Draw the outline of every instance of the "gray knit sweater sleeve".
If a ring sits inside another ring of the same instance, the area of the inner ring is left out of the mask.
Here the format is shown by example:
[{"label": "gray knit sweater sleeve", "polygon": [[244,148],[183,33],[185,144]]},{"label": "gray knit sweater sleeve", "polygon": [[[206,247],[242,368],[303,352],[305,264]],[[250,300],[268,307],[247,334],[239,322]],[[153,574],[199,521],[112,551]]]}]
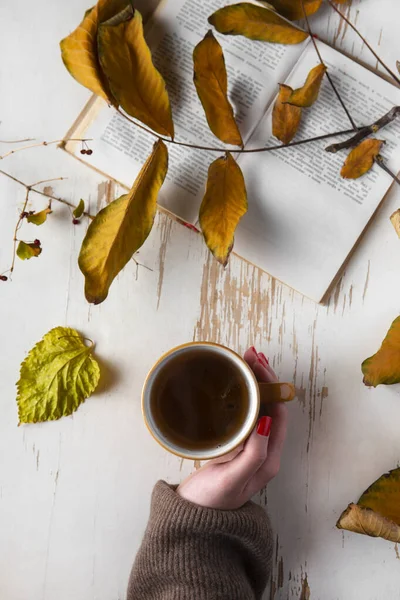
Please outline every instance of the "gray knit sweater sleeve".
[{"label": "gray knit sweater sleeve", "polygon": [[185,500],[176,494],[175,487],[160,481],[155,486],[152,497],[150,517],[143,541],[135,560],[129,582],[127,600],[260,600],[270,574],[272,553],[272,534],[269,520],[264,510],[250,501],[241,508],[230,512],[200,507]]}]

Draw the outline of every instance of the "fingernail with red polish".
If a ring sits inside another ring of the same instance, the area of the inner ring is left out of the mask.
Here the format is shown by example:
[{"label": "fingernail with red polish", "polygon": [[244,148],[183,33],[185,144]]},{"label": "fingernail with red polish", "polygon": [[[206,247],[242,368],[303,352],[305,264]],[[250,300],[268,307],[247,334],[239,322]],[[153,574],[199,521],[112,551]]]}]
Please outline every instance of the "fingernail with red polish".
[{"label": "fingernail with red polish", "polygon": [[266,356],[261,352],[257,354],[259,355],[258,356],[264,364],[266,366],[270,365],[269,364],[269,362]]},{"label": "fingernail with red polish", "polygon": [[253,346],[252,345],[249,349],[256,355],[257,355],[257,352],[255,347]]},{"label": "fingernail with red polish", "polygon": [[262,436],[268,437],[270,433],[272,422],[272,418],[268,416],[264,416],[260,418],[260,419],[257,426],[257,433]]}]

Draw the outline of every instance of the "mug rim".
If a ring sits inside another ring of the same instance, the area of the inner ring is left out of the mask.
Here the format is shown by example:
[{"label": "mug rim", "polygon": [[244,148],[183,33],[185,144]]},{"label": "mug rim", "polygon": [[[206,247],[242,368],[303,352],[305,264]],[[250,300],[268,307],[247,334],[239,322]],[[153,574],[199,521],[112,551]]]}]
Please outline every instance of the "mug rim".
[{"label": "mug rim", "polygon": [[[234,450],[247,439],[255,425],[258,417],[260,406],[260,394],[257,380],[252,370],[243,358],[237,352],[219,343],[218,342],[188,342],[172,348],[166,352],[156,361],[147,374],[142,388],[141,399],[141,409],[144,422],[148,430],[157,443],[161,445],[164,449],[178,457],[190,460],[209,460],[223,456]],[[238,439],[233,442],[227,442],[219,449],[195,450],[186,452],[178,450],[171,444],[166,441],[154,430],[149,421],[147,412],[151,414],[149,402],[146,403],[146,394],[148,387],[149,381],[159,366],[167,359],[181,349],[192,347],[202,347],[208,347],[217,348],[234,357],[236,362],[239,358],[242,368],[247,374],[249,381],[256,393],[255,408],[253,418],[250,419],[245,429],[246,421],[238,433]]]}]

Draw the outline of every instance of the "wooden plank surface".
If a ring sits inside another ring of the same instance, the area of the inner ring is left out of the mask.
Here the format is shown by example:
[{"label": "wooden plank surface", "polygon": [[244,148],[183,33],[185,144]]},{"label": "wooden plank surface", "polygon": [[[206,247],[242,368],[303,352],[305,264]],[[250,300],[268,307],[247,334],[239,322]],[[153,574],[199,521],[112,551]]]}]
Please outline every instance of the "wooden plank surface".
[{"label": "wooden plank surface", "polygon": [[[342,510],[382,473],[399,465],[400,387],[367,389],[362,384],[360,362],[375,351],[400,308],[400,245],[388,217],[400,204],[399,190],[393,188],[325,306],[318,306],[233,256],[225,272],[208,254],[199,236],[160,214],[139,259],[150,270],[129,265],[117,279],[105,304],[93,308],[84,301],[82,276],[77,267],[77,258],[86,225],[72,226],[69,208],[55,203],[51,221],[38,230],[24,224],[22,234],[42,239],[43,253],[40,259],[18,264],[11,284],[0,285],[1,336],[0,501],[0,598],[6,600],[115,600],[124,598],[129,571],[147,520],[151,488],[159,477],[175,483],[193,470],[193,464],[163,452],[147,434],[140,415],[140,389],[146,372],[158,356],[172,346],[192,339],[218,341],[242,352],[251,344],[264,351],[282,379],[294,379],[300,399],[290,407],[290,430],[279,476],[257,500],[267,507],[274,524],[276,549],[273,579],[265,598],[276,600],[395,600],[400,598],[400,563],[398,550],[392,543],[337,531],[334,525]],[[0,5],[1,55],[0,140],[34,136],[44,140],[58,139],[72,122],[89,95],[63,70],[57,42],[75,26],[87,4],[82,0],[56,2],[17,0]],[[45,332],[57,325],[73,326],[96,342],[96,352],[104,374],[100,390],[73,415],[58,422],[17,427],[15,388],[20,361]],[[54,192],[75,203],[85,197],[94,212],[119,193],[114,186],[55,148],[43,147],[3,159],[0,167],[27,183],[62,175],[69,179],[53,185]],[[397,58],[399,10],[396,0],[354,0],[345,10],[393,68]],[[24,189],[0,175],[0,192],[2,205],[0,259],[1,269],[9,265],[12,248],[12,231],[24,198]],[[319,35],[373,67],[375,62],[354,36],[326,7],[312,20]],[[34,207],[46,206],[43,198],[34,197]],[[143,0],[140,4],[148,10],[152,4]]]}]

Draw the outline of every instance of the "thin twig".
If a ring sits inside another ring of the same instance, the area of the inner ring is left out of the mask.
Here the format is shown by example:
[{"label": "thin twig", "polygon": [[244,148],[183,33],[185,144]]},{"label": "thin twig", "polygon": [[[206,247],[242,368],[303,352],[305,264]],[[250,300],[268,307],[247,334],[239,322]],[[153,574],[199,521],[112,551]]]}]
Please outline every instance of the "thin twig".
[{"label": "thin twig", "polygon": [[[37,147],[43,146],[47,146],[63,142],[74,141],[79,141],[84,142],[91,141],[91,138],[83,139],[72,138],[70,139],[63,139],[53,140],[49,142],[44,141],[39,143],[29,145],[14,149],[9,151],[3,155],[0,156],[0,160],[1,160],[17,152]],[[20,140],[23,141],[30,141],[28,140]]]},{"label": "thin twig", "polygon": [[324,150],[331,153],[335,153],[340,150],[356,146],[364,139],[370,135],[377,133],[381,129],[393,121],[397,117],[400,115],[400,106],[395,106],[384,115],[368,126],[360,128],[356,134],[347,140],[329,146]]},{"label": "thin twig", "polygon": [[11,140],[0,140],[0,143],[7,144],[24,143],[29,141],[33,141],[36,139],[34,138],[25,138],[27,139]]},{"label": "thin twig", "polygon": [[17,234],[23,220],[24,216],[23,216],[26,210],[29,198],[30,188],[26,186],[26,195],[24,204],[22,210],[19,215],[14,232],[13,241],[13,256],[11,266],[9,270],[10,274],[12,274],[14,269],[16,256],[17,241]]},{"label": "thin twig", "polygon": [[358,30],[354,24],[349,20],[347,16],[338,10],[338,9],[332,1],[333,0],[328,0],[328,2],[333,9],[353,30],[359,36],[363,43],[370,51],[381,65],[391,76],[396,82],[400,87],[400,80],[398,76],[388,67],[371,46],[364,37]]},{"label": "thin twig", "polygon": [[51,182],[64,180],[69,179],[66,177],[57,177],[59,178],[55,178],[44,180],[39,181],[33,184],[29,185],[30,188],[33,188],[37,186],[42,184]]},{"label": "thin twig", "polygon": [[[271,146],[260,147],[252,149],[230,149],[228,151],[234,154],[265,152],[271,151],[303,144],[341,135],[352,133],[353,129],[343,130],[317,136],[303,140],[287,143],[289,144],[279,144]],[[222,147],[210,147],[194,145],[189,143],[179,142],[178,141],[162,137],[147,129],[118,110],[121,115],[130,122],[151,134],[164,142],[196,149],[222,153],[227,153],[227,148]]]},{"label": "thin twig", "polygon": [[375,163],[383,170],[392,177],[394,181],[398,183],[400,186],[400,181],[399,177],[394,174],[387,166],[383,161],[383,157],[379,154],[375,159]]},{"label": "thin twig", "polygon": [[[328,71],[326,71],[326,76],[333,90],[346,114],[348,119],[352,126],[354,130],[358,130],[358,128],[345,104],[336,87]],[[315,49],[321,64],[325,65],[319,50],[315,39],[312,33],[310,25],[307,14],[305,9],[304,0],[301,0],[301,4],[303,13],[305,19],[308,32],[310,36]]]},{"label": "thin twig", "polygon": [[[77,209],[77,206],[70,202],[64,199],[55,196],[46,192],[40,190],[34,189],[34,187],[26,184],[20,180],[8,173],[0,169],[0,174],[4,175],[15,182],[32,191],[38,194],[56,201],[66,205],[73,209]],[[95,217],[86,211],[82,214],[93,220]],[[38,184],[33,184],[36,185]]]}]

